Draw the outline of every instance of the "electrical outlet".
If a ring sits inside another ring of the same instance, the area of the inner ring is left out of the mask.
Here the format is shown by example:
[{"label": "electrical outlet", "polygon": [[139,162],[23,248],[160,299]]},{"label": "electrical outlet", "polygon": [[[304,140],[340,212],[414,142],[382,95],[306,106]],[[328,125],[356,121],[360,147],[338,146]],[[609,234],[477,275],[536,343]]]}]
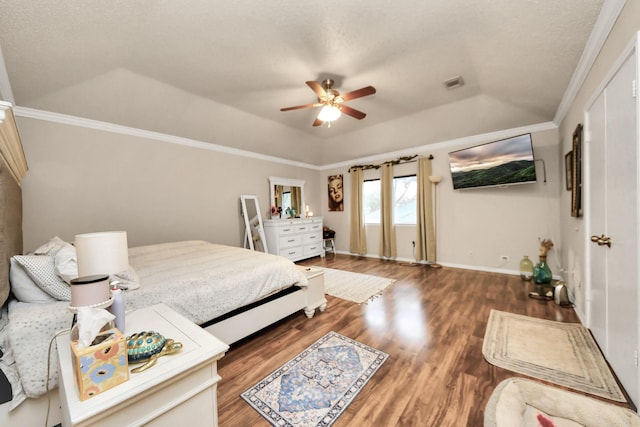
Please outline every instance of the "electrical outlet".
[{"label": "electrical outlet", "polygon": [[412,241],[412,245],[414,249],[415,247],[415,241]]},{"label": "electrical outlet", "polygon": [[501,258],[501,260],[506,261],[510,260],[509,259],[509,256],[505,255],[502,255]]}]

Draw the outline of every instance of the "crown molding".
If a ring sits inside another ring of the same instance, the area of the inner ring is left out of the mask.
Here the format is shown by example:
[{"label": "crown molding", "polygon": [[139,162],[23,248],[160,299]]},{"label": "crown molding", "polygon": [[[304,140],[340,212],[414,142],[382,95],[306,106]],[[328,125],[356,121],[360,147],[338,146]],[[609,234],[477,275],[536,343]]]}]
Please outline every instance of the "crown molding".
[{"label": "crown molding", "polygon": [[332,164],[321,166],[319,170],[327,170],[339,168],[349,167],[354,164],[371,163],[385,161],[391,158],[413,155],[417,153],[427,153],[431,151],[443,149],[451,149],[466,145],[471,145],[489,141],[503,139],[518,135],[549,130],[558,129],[558,126],[552,122],[546,122],[538,124],[502,130],[488,133],[469,136],[452,140],[443,141],[386,153],[378,155],[370,156]]},{"label": "crown molding", "polygon": [[557,110],[553,122],[560,126],[576,97],[599,54],[607,38],[625,5],[626,0],[605,0],[599,15],[588,39],[583,52]]},{"label": "crown molding", "polygon": [[143,138],[180,145],[249,158],[304,168],[310,169],[319,170],[318,166],[306,163],[276,157],[207,142],[151,131],[100,121],[24,107],[14,107],[14,112],[16,116],[33,119],[109,132],[119,134]]}]

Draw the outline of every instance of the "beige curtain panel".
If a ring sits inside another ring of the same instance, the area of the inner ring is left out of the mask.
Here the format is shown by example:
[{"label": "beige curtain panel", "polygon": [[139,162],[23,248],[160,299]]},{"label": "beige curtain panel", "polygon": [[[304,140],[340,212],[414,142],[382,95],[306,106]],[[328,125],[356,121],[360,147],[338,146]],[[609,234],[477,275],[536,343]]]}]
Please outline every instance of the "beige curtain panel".
[{"label": "beige curtain panel", "polygon": [[393,202],[394,198],[393,191],[393,165],[389,163],[382,165],[381,190],[380,242],[379,247],[380,256],[388,258],[395,258],[397,255],[395,228],[393,218]]},{"label": "beige curtain panel", "polygon": [[433,211],[433,198],[432,185],[430,178],[432,171],[431,160],[423,157],[418,160],[418,169],[417,182],[418,186],[417,193],[417,220],[416,251],[415,256],[417,261],[421,261],[436,262],[436,238],[434,226]]},{"label": "beige curtain panel", "polygon": [[350,219],[350,252],[356,254],[363,255],[367,253],[366,232],[365,233],[363,206],[363,188],[364,174],[362,169],[357,168],[350,170],[351,188]]},{"label": "beige curtain panel", "polygon": [[28,168],[16,124],[14,115],[9,103],[0,101],[0,156],[7,166],[15,180],[19,183],[26,173]]}]

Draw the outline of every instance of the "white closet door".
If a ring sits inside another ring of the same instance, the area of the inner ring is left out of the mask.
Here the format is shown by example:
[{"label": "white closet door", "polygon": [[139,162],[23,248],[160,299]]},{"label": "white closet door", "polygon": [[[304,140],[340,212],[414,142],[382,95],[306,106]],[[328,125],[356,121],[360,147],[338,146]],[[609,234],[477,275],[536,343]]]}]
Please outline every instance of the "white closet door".
[{"label": "white closet door", "polygon": [[590,235],[597,236],[603,235],[611,239],[611,246],[590,244],[591,309],[590,328],[609,362],[634,402],[638,403],[638,377],[636,353],[638,348],[638,153],[636,100],[633,94],[633,83],[636,78],[636,56],[635,51],[618,70],[588,112],[589,152],[589,184],[588,206]]}]

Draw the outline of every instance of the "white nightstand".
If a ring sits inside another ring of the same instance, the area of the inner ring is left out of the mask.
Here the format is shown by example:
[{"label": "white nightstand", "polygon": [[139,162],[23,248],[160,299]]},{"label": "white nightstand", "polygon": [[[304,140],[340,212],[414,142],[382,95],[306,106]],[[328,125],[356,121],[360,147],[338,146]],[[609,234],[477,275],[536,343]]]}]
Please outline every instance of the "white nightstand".
[{"label": "white nightstand", "polygon": [[308,279],[309,285],[302,288],[305,294],[305,313],[308,318],[312,318],[317,307],[322,313],[327,308],[327,301],[325,297],[324,276],[324,271],[320,268],[314,267],[298,266],[298,268],[302,270]]},{"label": "white nightstand", "polygon": [[[60,377],[59,392],[63,416],[63,426],[95,426],[164,425],[217,426],[217,384],[221,379],[217,372],[217,360],[223,357],[229,347],[220,340],[163,304],[153,306],[126,314],[126,335],[142,331],[156,331],[183,344],[181,352],[174,355],[160,357],[154,367],[140,373],[130,375],[129,380],[113,388],[84,401],[80,401],[72,367],[69,334],[62,334],[56,339],[59,357]],[[138,366],[131,364],[130,369]]]}]

